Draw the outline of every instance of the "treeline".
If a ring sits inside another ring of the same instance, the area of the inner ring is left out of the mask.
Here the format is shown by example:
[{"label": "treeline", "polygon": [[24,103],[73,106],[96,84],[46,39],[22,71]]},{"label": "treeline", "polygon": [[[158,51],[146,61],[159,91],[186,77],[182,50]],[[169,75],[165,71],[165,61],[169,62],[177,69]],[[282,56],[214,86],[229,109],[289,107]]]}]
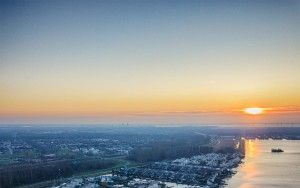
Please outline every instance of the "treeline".
[{"label": "treeline", "polygon": [[70,161],[72,160],[65,161],[53,162],[49,164],[27,165],[10,167],[0,169],[0,188],[6,188],[35,183],[43,181],[51,180],[68,177],[76,173],[81,172],[92,170],[108,168],[116,164],[116,161],[112,160],[96,159],[89,159],[91,160]]},{"label": "treeline", "polygon": [[211,146],[207,145],[209,139],[205,137],[201,137],[197,136],[199,137],[187,138],[180,138],[174,139],[167,141],[162,141],[154,142],[145,147],[139,147],[132,150],[129,154],[129,159],[138,162],[144,162],[159,161],[167,159],[173,159],[185,157],[190,157],[196,155],[212,152],[213,148]]}]

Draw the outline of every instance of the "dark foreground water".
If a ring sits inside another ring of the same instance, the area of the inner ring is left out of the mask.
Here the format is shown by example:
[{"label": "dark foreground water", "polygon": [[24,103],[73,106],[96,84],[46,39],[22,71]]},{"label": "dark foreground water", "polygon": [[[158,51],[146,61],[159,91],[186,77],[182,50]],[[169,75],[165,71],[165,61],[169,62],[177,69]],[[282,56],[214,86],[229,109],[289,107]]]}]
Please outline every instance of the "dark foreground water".
[{"label": "dark foreground water", "polygon": [[[227,188],[285,188],[300,187],[300,140],[247,140],[245,144],[246,153],[245,154],[244,164],[238,167],[237,172],[232,178],[228,180],[228,184]],[[276,148],[278,147],[284,150],[284,153],[271,153],[271,148]]]}]

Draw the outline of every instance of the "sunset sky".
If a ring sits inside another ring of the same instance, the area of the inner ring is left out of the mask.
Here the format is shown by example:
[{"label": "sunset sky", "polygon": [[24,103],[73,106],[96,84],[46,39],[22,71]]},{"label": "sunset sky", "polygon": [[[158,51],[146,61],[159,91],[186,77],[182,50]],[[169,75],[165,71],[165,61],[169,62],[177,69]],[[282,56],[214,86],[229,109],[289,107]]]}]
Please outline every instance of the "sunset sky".
[{"label": "sunset sky", "polygon": [[[288,122],[300,122],[300,1],[295,1],[132,1],[123,1],[0,1],[0,124],[11,123],[157,123],[165,124],[204,123],[234,123],[257,122],[277,123]],[[264,113],[257,115],[245,114],[243,109],[249,107],[265,107]]]}]

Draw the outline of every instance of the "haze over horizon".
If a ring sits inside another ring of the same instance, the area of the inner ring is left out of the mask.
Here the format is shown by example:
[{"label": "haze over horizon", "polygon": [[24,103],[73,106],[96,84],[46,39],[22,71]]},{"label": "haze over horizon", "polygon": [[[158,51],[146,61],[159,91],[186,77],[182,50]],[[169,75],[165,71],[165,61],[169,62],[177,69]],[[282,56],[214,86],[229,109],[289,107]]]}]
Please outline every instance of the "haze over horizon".
[{"label": "haze over horizon", "polygon": [[[163,124],[206,123],[300,123],[300,2],[291,0],[281,1],[272,1],[188,1],[0,1],[0,124],[11,123],[157,123]],[[260,107],[265,109],[265,113],[255,116],[243,113],[243,108]]]}]

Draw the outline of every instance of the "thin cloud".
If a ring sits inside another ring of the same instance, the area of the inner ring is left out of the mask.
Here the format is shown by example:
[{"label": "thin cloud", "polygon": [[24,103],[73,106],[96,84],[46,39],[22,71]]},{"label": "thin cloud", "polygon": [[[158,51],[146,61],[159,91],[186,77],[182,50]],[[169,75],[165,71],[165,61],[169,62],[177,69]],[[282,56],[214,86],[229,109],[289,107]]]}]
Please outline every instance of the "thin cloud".
[{"label": "thin cloud", "polygon": [[300,107],[273,107],[271,108],[266,108],[266,112],[267,111],[274,113],[300,113]]},{"label": "thin cloud", "polygon": [[[212,114],[210,115],[216,114],[214,115],[223,114],[241,113],[245,110],[243,109],[220,109],[214,110],[205,109],[201,110],[192,110],[172,111],[160,111],[156,112],[152,111],[146,112],[137,112],[129,113],[129,115],[134,116],[154,116],[163,115],[161,116],[167,115],[165,116],[171,115],[169,116],[176,115],[205,115],[205,114],[209,115]],[[264,111],[268,113],[275,113],[279,114],[290,113],[300,113],[300,107],[263,107]]]}]

